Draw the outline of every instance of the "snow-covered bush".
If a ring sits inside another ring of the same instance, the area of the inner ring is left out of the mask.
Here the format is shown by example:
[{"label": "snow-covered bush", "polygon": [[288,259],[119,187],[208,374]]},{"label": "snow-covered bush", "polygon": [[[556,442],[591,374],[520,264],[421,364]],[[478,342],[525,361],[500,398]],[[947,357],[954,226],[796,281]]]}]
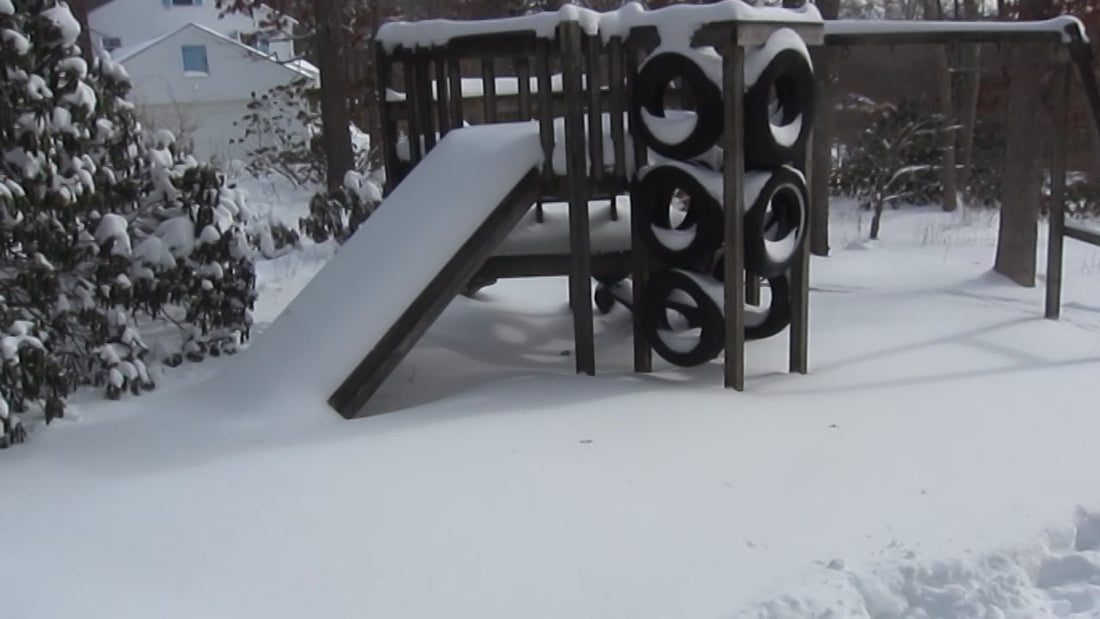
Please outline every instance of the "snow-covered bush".
[{"label": "snow-covered bush", "polygon": [[883,207],[888,204],[895,207],[903,203],[927,204],[943,196],[939,175],[943,157],[939,144],[944,131],[950,130],[939,115],[923,113],[915,106],[906,102],[899,104],[879,104],[861,98],[849,108],[867,114],[869,121],[856,143],[844,148],[845,156],[833,169],[830,181],[834,191],[857,199],[862,207],[874,211],[871,227],[871,239],[877,238]]},{"label": "snow-covered bush", "polygon": [[323,242],[332,237],[339,243],[345,242],[374,211],[382,200],[382,193],[378,183],[367,175],[354,171],[350,171],[345,175],[344,186],[333,192],[322,192],[314,195],[310,203],[310,215],[300,220],[300,227],[305,234],[317,242]]},{"label": "snow-covered bush", "polygon": [[5,410],[3,436],[10,442],[18,425],[11,416],[36,406],[44,409],[47,421],[63,414],[65,398],[79,385],[104,385],[109,396],[118,397],[125,389],[136,393],[154,386],[146,365],[149,349],[138,332],[141,320],[154,320],[178,327],[184,336],[178,349],[193,356],[232,350],[248,332],[254,284],[250,249],[242,225],[250,217],[214,170],[175,153],[171,133],[144,133],[125,97],[131,85],[124,69],[105,56],[88,66],[75,45],[81,29],[65,4],[56,0],[0,1],[0,268],[0,340],[3,358],[0,370],[0,410]]},{"label": "snow-covered bush", "polygon": [[[322,124],[317,102],[318,90],[311,81],[303,77],[275,87],[260,95],[253,93],[247,112],[236,125],[243,128],[243,134],[231,141],[246,149],[243,164],[245,170],[255,176],[279,174],[297,185],[321,184],[325,179],[327,161],[320,140]],[[310,203],[310,214],[298,222],[302,233],[318,242],[333,238],[342,244],[373,211],[382,198],[379,185],[367,171],[371,169],[371,145],[369,136],[351,124],[352,148],[356,169],[347,173],[343,187],[331,192],[323,191],[315,194]],[[295,243],[298,235],[291,235],[289,230],[273,227],[270,232],[275,242]]]}]

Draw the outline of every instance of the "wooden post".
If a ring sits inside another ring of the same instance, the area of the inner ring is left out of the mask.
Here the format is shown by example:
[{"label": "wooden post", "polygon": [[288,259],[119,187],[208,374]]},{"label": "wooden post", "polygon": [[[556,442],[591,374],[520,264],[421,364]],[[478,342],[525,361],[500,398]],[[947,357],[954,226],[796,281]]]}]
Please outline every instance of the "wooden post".
[{"label": "wooden post", "polygon": [[582,34],[579,22],[562,22],[558,30],[563,62],[563,84],[566,106],[565,122],[567,183],[568,191],[571,259],[570,286],[570,305],[573,310],[576,370],[592,376],[595,372],[593,312],[592,307],[590,234],[586,184],[585,147],[582,76],[583,70]]},{"label": "wooden post", "polygon": [[425,143],[424,154],[433,149],[437,140],[433,114],[434,106],[433,95],[431,86],[432,80],[430,63],[432,58],[426,50],[418,50],[415,57],[416,69],[415,74],[419,103],[417,111],[421,119]]},{"label": "wooden post", "polygon": [[[637,173],[647,165],[647,149],[638,127],[634,126],[633,115],[630,128],[633,147],[634,170],[630,185],[631,233],[631,265],[633,320],[633,348],[635,372],[643,373],[652,371],[652,351],[648,336],[641,318],[641,309],[643,305],[643,294],[651,272],[651,260],[639,228],[638,200],[635,195]],[[623,98],[631,106],[638,71],[638,50],[630,45],[626,51],[626,91]]]},{"label": "wooden post", "polygon": [[1065,218],[1064,206],[1068,133],[1068,105],[1071,80],[1071,64],[1064,62],[1060,72],[1060,83],[1056,87],[1054,106],[1054,123],[1051,171],[1051,200],[1049,212],[1045,316],[1049,319],[1058,319],[1060,314]]},{"label": "wooden post", "polygon": [[544,158],[543,171],[543,182],[548,186],[552,183],[554,175],[553,168],[554,135],[552,101],[552,82],[550,68],[550,54],[549,43],[544,39],[539,39],[536,44],[536,66],[538,91],[537,95],[539,112],[540,136]]},{"label": "wooden post", "polygon": [[497,123],[496,86],[494,59],[490,57],[482,59],[483,98],[485,123]]},{"label": "wooden post", "polygon": [[743,182],[744,164],[743,141],[743,107],[741,99],[744,91],[744,50],[738,43],[736,29],[732,29],[723,54],[723,90],[726,100],[724,120],[723,144],[725,156],[723,169],[725,225],[724,279],[725,342],[724,386],[740,391],[744,390],[745,356],[744,311],[745,299],[743,229],[744,209]]},{"label": "wooden post", "polygon": [[452,127],[450,118],[449,85],[447,77],[447,70],[446,53],[440,49],[433,56],[433,61],[435,72],[436,106],[438,127],[440,136],[444,136]]},{"label": "wooden post", "polygon": [[[614,163],[612,172],[616,180],[626,186],[629,182],[626,172],[624,116],[628,102],[625,97],[623,79],[623,60],[622,37],[616,36],[609,41],[608,50],[609,109],[611,137]],[[618,221],[618,211],[616,197],[612,196],[610,206],[610,217],[612,221]]]},{"label": "wooden post", "polygon": [[449,89],[451,108],[450,119],[452,127],[456,129],[463,127],[464,121],[464,102],[461,81],[461,70],[460,59],[456,56],[452,55],[448,60],[447,66],[448,70]]},{"label": "wooden post", "polygon": [[791,319],[789,345],[789,371],[804,374],[808,373],[809,301],[810,244],[814,204],[812,197],[813,143],[812,132],[801,155],[800,167],[806,178],[807,195],[806,214],[801,242],[797,252],[797,257],[790,271]]},{"label": "wooden post", "polygon": [[380,43],[375,45],[377,78],[377,89],[379,100],[379,112],[382,135],[382,151],[386,177],[384,189],[384,194],[388,195],[398,178],[398,171],[399,163],[396,149],[397,137],[397,127],[396,120],[392,117],[390,104],[387,100],[387,91],[390,90],[391,82],[392,60]]},{"label": "wooden post", "polygon": [[410,165],[414,166],[420,161],[422,153],[421,130],[419,115],[419,95],[417,91],[415,74],[416,70],[415,63],[409,56],[404,62],[404,77],[406,96],[406,112],[408,127],[408,133],[407,138],[409,143]]},{"label": "wooden post", "polygon": [[520,121],[526,121],[532,119],[531,90],[530,80],[531,74],[529,58],[526,56],[522,56],[516,59],[516,69],[518,84],[518,96],[519,100],[518,111]]},{"label": "wooden post", "polygon": [[592,179],[598,183],[604,175],[603,132],[601,97],[600,61],[601,57],[600,40],[598,35],[584,36],[585,48],[585,72],[587,80],[588,108],[588,140],[589,144],[588,153],[590,161],[590,174]]}]

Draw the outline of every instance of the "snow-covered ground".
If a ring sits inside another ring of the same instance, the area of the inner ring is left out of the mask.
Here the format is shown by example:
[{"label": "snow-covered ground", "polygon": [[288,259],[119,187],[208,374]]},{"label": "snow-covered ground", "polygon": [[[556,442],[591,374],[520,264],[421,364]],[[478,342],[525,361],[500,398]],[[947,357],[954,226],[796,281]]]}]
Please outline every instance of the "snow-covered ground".
[{"label": "snow-covered ground", "polygon": [[[996,221],[990,214],[950,215],[928,208],[886,213],[881,243],[862,243],[868,221],[842,205],[833,221],[834,256],[813,261],[811,375],[786,375],[786,336],[749,343],[747,392],[722,390],[719,363],[685,371],[658,360],[653,375],[630,373],[630,319],[622,307],[597,318],[598,377],[574,376],[564,279],[506,281],[455,302],[377,393],[369,408],[392,413],[346,422],[320,402],[233,409],[218,406],[201,381],[248,357],[220,358],[169,373],[156,393],[114,404],[82,396],[69,419],[34,431],[28,445],[0,453],[2,616],[23,619],[83,616],[142,619],[356,617],[997,617],[1100,616],[1100,424],[1093,381],[1100,375],[1100,250],[1068,241],[1063,320],[1042,320],[1042,288],[1022,289],[990,274]],[[260,323],[270,322],[335,250],[326,244],[262,264]]]}]

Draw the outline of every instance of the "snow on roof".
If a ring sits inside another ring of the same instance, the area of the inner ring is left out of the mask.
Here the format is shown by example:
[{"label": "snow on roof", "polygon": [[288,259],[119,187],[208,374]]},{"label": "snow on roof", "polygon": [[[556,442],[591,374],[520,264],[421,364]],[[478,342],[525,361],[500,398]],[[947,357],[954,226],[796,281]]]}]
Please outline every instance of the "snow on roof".
[{"label": "snow on roof", "polygon": [[1059,34],[1065,43],[1070,39],[1066,29],[1076,27],[1084,40],[1088,40],[1083,24],[1078,18],[1069,15],[1041,21],[1019,22],[993,21],[938,21],[916,20],[838,20],[825,22],[825,35],[880,35],[903,34],[960,33],[1041,33],[1046,32]]},{"label": "snow on roof", "polygon": [[136,45],[119,50],[111,56],[116,62],[125,62],[179,33],[187,29],[196,29],[220,42],[229,44],[237,47],[256,58],[268,60],[302,76],[315,80],[319,78],[320,72],[318,68],[304,60],[296,60],[288,62],[281,62],[272,54],[265,53],[238,40],[227,36],[199,23],[189,22],[163,35]]},{"label": "snow on roof", "polygon": [[440,46],[455,38],[478,35],[531,31],[541,38],[552,38],[558,24],[576,20],[589,35],[600,34],[606,42],[613,36],[623,36],[633,28],[643,26],[657,26],[663,38],[674,33],[681,36],[685,30],[690,34],[706,23],[729,21],[788,22],[820,24],[822,19],[816,7],[811,4],[795,9],[772,7],[756,7],[739,0],[721,0],[712,4],[702,5],[674,5],[651,12],[638,2],[632,2],[615,11],[599,12],[567,4],[555,12],[544,12],[512,18],[461,21],[441,19],[406,22],[399,21],[386,23],[378,31],[377,39],[388,52],[398,47]]}]

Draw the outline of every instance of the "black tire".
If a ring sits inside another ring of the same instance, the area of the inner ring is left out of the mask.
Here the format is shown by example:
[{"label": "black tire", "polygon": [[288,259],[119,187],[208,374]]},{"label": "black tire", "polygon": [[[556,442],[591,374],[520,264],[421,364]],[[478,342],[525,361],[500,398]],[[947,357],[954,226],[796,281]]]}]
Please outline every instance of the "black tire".
[{"label": "black tire", "polygon": [[747,307],[745,315],[745,336],[746,340],[764,339],[775,335],[783,331],[791,322],[790,286],[788,274],[783,274],[766,279],[770,290],[768,307]]},{"label": "black tire", "polygon": [[[721,90],[690,57],[675,52],[663,52],[646,60],[640,69],[636,78],[631,109],[631,122],[646,145],[662,156],[672,159],[686,161],[704,154],[721,140],[723,126],[723,106]],[[682,142],[671,144],[663,141],[656,136],[642,117],[643,108],[652,117],[666,118],[664,99],[667,85],[679,77],[693,95],[695,104],[695,127]]]},{"label": "black tire", "polygon": [[[744,222],[745,268],[751,273],[766,278],[775,277],[787,271],[798,257],[800,248],[805,241],[808,197],[804,177],[794,169],[781,166],[772,172],[755,200],[747,206]],[[768,174],[765,172],[751,172],[748,174]]]},{"label": "black tire", "polygon": [[[793,162],[803,150],[812,128],[816,95],[813,71],[808,59],[797,49],[784,49],[776,54],[762,72],[757,81],[748,88],[744,95],[744,152],[746,163],[751,166],[771,167]],[[798,130],[794,140],[783,139],[782,134]],[[776,94],[777,110],[771,110],[771,92]]]},{"label": "black tire", "polygon": [[[716,358],[724,346],[724,319],[721,309],[699,284],[696,278],[705,279],[706,275],[692,275],[680,270],[654,272],[644,290],[644,300],[641,310],[641,318],[653,350],[664,359],[678,366],[689,367],[703,364]],[[685,327],[690,330],[698,329],[697,334],[677,335],[676,331]],[[669,318],[669,310],[678,315],[675,325]],[[682,338],[678,344],[672,344],[673,338]]]},{"label": "black tire", "polygon": [[[637,183],[632,193],[637,201],[636,208],[637,226],[643,243],[664,261],[675,266],[694,266],[715,252],[722,245],[724,215],[720,204],[692,174],[675,165],[664,165],[648,170]],[[674,223],[670,220],[669,207],[676,189],[683,191],[690,199],[688,210],[681,221]],[[676,246],[669,246],[669,239],[677,239]]]},{"label": "black tire", "polygon": [[[783,331],[791,323],[792,309],[790,299],[790,287],[789,274],[785,273],[766,279],[768,290],[767,307],[746,305],[745,320],[745,340],[767,339]],[[717,252],[711,265],[710,273],[716,281],[724,281],[724,276],[722,252]]]}]

